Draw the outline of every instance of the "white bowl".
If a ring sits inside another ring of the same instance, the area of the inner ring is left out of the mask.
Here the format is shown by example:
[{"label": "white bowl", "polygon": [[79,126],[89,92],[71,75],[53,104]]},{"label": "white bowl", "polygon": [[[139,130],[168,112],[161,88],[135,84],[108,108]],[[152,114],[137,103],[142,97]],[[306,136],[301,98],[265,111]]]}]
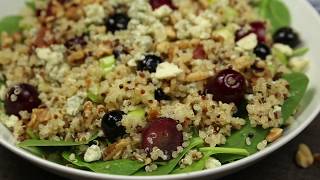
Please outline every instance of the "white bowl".
[{"label": "white bowl", "polygon": [[[128,179],[134,180],[153,179],[183,179],[204,178],[208,178],[212,179],[224,176],[233,173],[254,163],[273,152],[294,138],[311,123],[318,113],[320,109],[320,104],[318,101],[320,98],[320,91],[319,74],[320,62],[319,58],[320,40],[319,31],[320,33],[320,19],[317,13],[306,0],[284,0],[291,12],[293,19],[293,26],[300,34],[306,46],[310,48],[310,51],[307,56],[311,60],[311,64],[307,74],[310,79],[310,85],[301,105],[300,111],[294,123],[286,129],[284,135],[277,141],[268,146],[267,148],[253,155],[235,162],[224,165],[220,168],[184,174],[146,177],[128,176],[120,176],[95,173],[71,168],[59,165],[37,157],[23,150],[18,148],[14,145],[14,141],[10,133],[4,126],[0,125],[0,144],[7,148],[14,153],[37,165],[42,168],[54,173],[68,178],[77,179],[97,180],[104,179],[115,179],[119,180]],[[11,14],[18,11],[23,4],[24,0],[6,1],[0,0],[0,16]]]}]

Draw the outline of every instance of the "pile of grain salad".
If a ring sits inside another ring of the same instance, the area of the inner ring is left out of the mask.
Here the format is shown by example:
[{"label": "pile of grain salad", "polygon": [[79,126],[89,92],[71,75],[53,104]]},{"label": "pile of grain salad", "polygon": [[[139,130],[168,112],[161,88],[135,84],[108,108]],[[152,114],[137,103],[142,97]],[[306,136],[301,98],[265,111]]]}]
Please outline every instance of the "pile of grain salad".
[{"label": "pile of grain salad", "polygon": [[[12,132],[18,146],[40,157],[65,165],[101,173],[125,175],[156,175],[175,174],[214,168],[245,157],[265,148],[270,143],[281,137],[284,127],[292,122],[294,113],[307,88],[308,79],[303,72],[307,67],[309,61],[303,56],[309,49],[301,47],[302,41],[297,32],[290,27],[290,13],[281,0],[197,0],[38,0],[28,2],[26,8],[17,16],[9,16],[0,21],[1,42],[0,55],[0,120]],[[278,9],[283,15],[280,19],[272,18],[280,12],[269,10],[280,3]]]}]

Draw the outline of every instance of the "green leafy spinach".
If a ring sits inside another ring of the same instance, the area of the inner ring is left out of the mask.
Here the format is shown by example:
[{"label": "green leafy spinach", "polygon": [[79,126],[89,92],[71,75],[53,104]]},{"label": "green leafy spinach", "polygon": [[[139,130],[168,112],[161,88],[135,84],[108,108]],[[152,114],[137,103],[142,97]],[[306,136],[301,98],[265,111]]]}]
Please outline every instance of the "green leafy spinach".
[{"label": "green leafy spinach", "polygon": [[263,17],[267,19],[271,22],[273,30],[276,30],[282,27],[289,26],[291,23],[291,18],[290,13],[288,9],[284,3],[280,0],[261,0],[259,6],[258,5],[259,14]]},{"label": "green leafy spinach", "polygon": [[189,166],[188,166],[185,168],[178,168],[173,171],[172,174],[176,174],[185,173],[203,170],[205,168],[205,164],[209,157],[215,154],[231,154],[244,156],[248,156],[249,154],[249,152],[248,151],[244,149],[234,148],[213,147],[202,147],[204,148],[200,148],[200,150],[204,155],[204,157],[198,161],[195,162]]},{"label": "green leafy spinach", "polygon": [[48,140],[30,139],[26,140],[18,144],[19,147],[51,147],[49,146],[58,147],[76,146],[87,144],[98,137],[98,133],[97,133],[93,135],[89,140],[81,142],[65,141],[56,141]]},{"label": "green leafy spinach", "polygon": [[7,16],[0,20],[0,35],[3,32],[8,32],[6,33],[12,34],[19,31],[20,29],[19,25],[20,21],[23,18],[20,16]]},{"label": "green leafy spinach", "polygon": [[78,166],[79,167],[86,168],[94,172],[101,173],[109,174],[124,175],[129,175],[133,174],[140,169],[145,166],[144,163],[137,161],[126,159],[107,161],[101,161],[89,163],[83,161],[80,157],[76,156],[75,157],[74,159],[69,157],[71,157],[71,153],[69,152],[66,152],[62,153],[63,158],[74,165]]},{"label": "green leafy spinach", "polygon": [[308,77],[305,74],[296,72],[295,73],[287,74],[282,77],[289,82],[290,88],[290,94],[289,98],[285,101],[282,107],[282,116],[284,123],[286,122],[288,118],[292,115],[298,106],[304,95],[307,89],[309,81]]},{"label": "green leafy spinach", "polygon": [[158,175],[164,175],[169,174],[172,172],[179,162],[187,152],[188,152],[193,148],[199,145],[203,144],[203,140],[200,138],[198,137],[191,140],[189,146],[182,151],[178,156],[178,157],[173,159],[169,161],[166,165],[160,166],[154,171],[150,172],[140,171],[133,175],[141,176]]}]

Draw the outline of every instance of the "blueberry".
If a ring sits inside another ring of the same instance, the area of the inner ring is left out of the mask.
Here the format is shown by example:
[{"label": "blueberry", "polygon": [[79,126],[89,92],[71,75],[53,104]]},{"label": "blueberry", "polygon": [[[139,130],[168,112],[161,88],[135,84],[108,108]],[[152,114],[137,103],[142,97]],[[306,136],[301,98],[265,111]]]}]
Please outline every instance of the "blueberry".
[{"label": "blueberry", "polygon": [[166,100],[170,100],[171,99],[170,96],[166,95],[161,88],[159,88],[155,90],[154,94],[155,98],[157,101]]},{"label": "blueberry", "polygon": [[221,71],[214,77],[208,79],[206,84],[205,89],[207,93],[213,94],[213,99],[217,101],[221,101],[225,103],[230,103],[232,102],[238,104],[244,99],[244,97],[246,90],[246,81],[243,75],[240,73],[234,70],[230,69],[226,69]]},{"label": "blueberry", "polygon": [[41,103],[41,101],[38,96],[39,95],[37,89],[33,86],[29,84],[21,83],[23,84],[18,84],[9,89],[9,90],[6,94],[4,104],[5,110],[8,115],[14,115],[19,116],[19,112],[22,111],[26,111],[30,113],[32,112],[32,109],[37,108]]},{"label": "blueberry", "polygon": [[255,53],[257,57],[262,58],[260,59],[265,60],[268,55],[270,55],[271,51],[270,53],[270,48],[266,45],[262,43],[259,43],[254,49],[254,53]]},{"label": "blueberry", "polygon": [[293,48],[297,47],[300,43],[300,39],[299,36],[292,28],[288,27],[284,27],[279,29],[274,33],[273,38],[273,39],[275,43],[279,43],[288,45],[292,48]]},{"label": "blueberry", "polygon": [[107,28],[107,30],[112,32],[113,34],[116,31],[126,30],[130,19],[127,14],[121,13],[117,13],[112,15],[108,18],[105,20],[105,24]]},{"label": "blueberry", "polygon": [[146,55],[143,60],[137,62],[137,70],[142,71],[146,70],[147,71],[152,72],[156,72],[156,69],[158,65],[162,62],[162,60],[159,56],[153,55]]},{"label": "blueberry", "polygon": [[117,110],[115,110],[105,114],[102,119],[101,123],[101,127],[103,131],[105,136],[109,141],[114,142],[117,138],[122,137],[125,133],[125,127],[122,126],[121,123],[122,118],[125,113],[121,111]]}]

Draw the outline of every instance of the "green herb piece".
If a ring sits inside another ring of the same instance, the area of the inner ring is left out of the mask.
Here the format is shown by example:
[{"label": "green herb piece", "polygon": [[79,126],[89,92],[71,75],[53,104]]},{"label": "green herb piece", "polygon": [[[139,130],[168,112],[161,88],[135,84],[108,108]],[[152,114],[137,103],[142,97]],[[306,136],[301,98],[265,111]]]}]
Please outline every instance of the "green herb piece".
[{"label": "green herb piece", "polygon": [[[264,129],[260,127],[252,127],[249,121],[247,121],[246,125],[239,130],[234,132],[229,138],[228,136],[226,143],[221,147],[238,148],[244,149],[246,150],[251,154],[252,154],[258,151],[257,146],[257,144],[264,140],[267,135],[269,131],[268,129]],[[245,156],[243,155],[224,155],[217,157],[222,163],[229,162],[239,159],[243,158]],[[251,144],[249,146],[246,142],[246,138],[250,138],[250,140]]]},{"label": "green herb piece", "polygon": [[224,19],[228,22],[230,22],[234,20],[238,15],[237,11],[231,7],[227,6],[226,8],[225,6],[224,13]]},{"label": "green herb piece", "polygon": [[296,72],[295,73],[287,74],[282,77],[289,82],[290,88],[290,94],[289,98],[285,101],[282,107],[282,117],[284,122],[286,122],[288,118],[292,115],[298,106],[304,95],[307,89],[309,81],[308,77],[305,74]]},{"label": "green herb piece", "polygon": [[103,101],[103,97],[99,94],[99,87],[97,85],[93,85],[95,86],[90,87],[87,94],[87,97],[91,100],[96,103],[99,103]]},{"label": "green herb piece", "polygon": [[103,161],[88,163],[83,161],[80,157],[76,156],[75,155],[75,159],[70,159],[72,153],[68,152],[64,152],[62,155],[64,159],[65,159],[74,165],[81,167],[87,168],[93,172],[109,174],[124,175],[130,175],[134,173],[143,167],[144,167],[144,163],[137,161],[125,159],[108,161]]},{"label": "green herb piece", "polygon": [[231,154],[244,156],[248,156],[249,154],[249,152],[248,151],[244,149],[234,148],[213,147],[204,147],[199,149],[204,155],[204,157],[198,161],[193,163],[192,165],[188,166],[185,168],[178,168],[172,172],[172,174],[176,174],[185,173],[203,170],[205,168],[205,164],[209,157],[215,154]]},{"label": "green herb piece", "polygon": [[302,56],[306,54],[309,50],[308,48],[304,47],[300,48],[298,48],[294,50],[291,56],[292,57]]},{"label": "green herb piece", "polygon": [[50,147],[48,146],[59,147],[76,146],[87,144],[98,137],[98,133],[96,133],[87,141],[82,142],[64,141],[58,141],[48,140],[30,139],[26,140],[18,144],[19,147]]},{"label": "green herb piece", "polygon": [[127,115],[127,119],[141,119],[145,118],[145,110],[142,108],[138,108],[134,110],[129,112]]},{"label": "green herb piece", "polygon": [[267,19],[269,19],[272,25],[272,27],[274,31],[282,27],[285,27],[290,25],[291,23],[291,18],[290,13],[288,9],[284,3],[280,0],[261,0],[259,7],[259,12],[261,16]]},{"label": "green herb piece", "polygon": [[289,59],[285,54],[278,50],[274,48],[272,48],[272,53],[276,60],[282,64],[284,65],[288,65],[289,61]]},{"label": "green herb piece", "polygon": [[189,146],[182,151],[177,157],[169,161],[166,165],[162,166],[160,166],[154,171],[150,172],[140,171],[133,175],[141,176],[156,175],[163,175],[170,174],[174,169],[182,158],[183,158],[185,154],[195,147],[199,145],[203,144],[203,140],[200,138],[198,137],[191,140]]},{"label": "green herb piece", "polygon": [[246,149],[236,148],[232,148],[216,147],[202,147],[204,148],[200,148],[199,150],[204,153],[208,156],[211,156],[215,154],[235,154],[244,156],[248,156],[249,154],[249,153]]},{"label": "green herb piece", "polygon": [[0,35],[3,32],[8,32],[6,33],[12,34],[16,32],[19,32],[20,29],[19,24],[22,18],[21,16],[7,16],[0,20]]},{"label": "green herb piece", "polygon": [[39,137],[31,130],[33,129],[27,128],[26,133],[31,139],[39,139]]},{"label": "green herb piece", "polygon": [[101,67],[104,74],[106,74],[113,70],[115,66],[115,62],[116,62],[115,58],[112,54],[112,56],[108,56],[100,59],[99,61],[100,63],[100,67]]}]

